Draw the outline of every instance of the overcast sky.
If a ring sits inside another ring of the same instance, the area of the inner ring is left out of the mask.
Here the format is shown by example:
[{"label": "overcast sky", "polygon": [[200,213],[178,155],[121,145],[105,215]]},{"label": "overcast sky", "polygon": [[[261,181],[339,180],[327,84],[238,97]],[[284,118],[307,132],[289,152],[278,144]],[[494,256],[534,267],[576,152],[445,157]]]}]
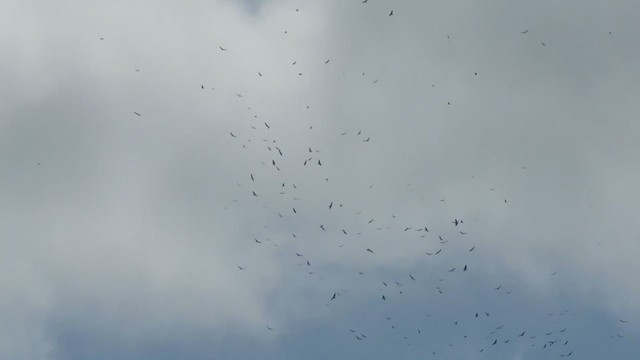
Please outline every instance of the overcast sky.
[{"label": "overcast sky", "polygon": [[0,27],[0,357],[4,359],[441,359],[640,359],[640,210],[640,140],[639,2],[630,0],[531,1],[307,0],[78,1],[1,0]]}]

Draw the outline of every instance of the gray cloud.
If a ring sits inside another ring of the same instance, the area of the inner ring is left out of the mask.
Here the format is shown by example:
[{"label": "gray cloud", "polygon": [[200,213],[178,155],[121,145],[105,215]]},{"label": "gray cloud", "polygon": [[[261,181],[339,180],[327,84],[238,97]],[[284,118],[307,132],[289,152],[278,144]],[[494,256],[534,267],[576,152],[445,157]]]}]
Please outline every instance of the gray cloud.
[{"label": "gray cloud", "polygon": [[[525,326],[541,332],[555,325],[537,315],[571,310],[574,348],[600,357],[591,340],[606,337],[609,354],[635,354],[639,349],[627,342],[637,332],[640,286],[628,275],[637,273],[637,190],[637,84],[634,3],[589,1],[580,5],[547,1],[529,4],[508,2],[427,4],[408,1],[390,3],[370,1],[301,3],[292,1],[92,3],[8,2],[0,38],[2,49],[0,123],[0,283],[5,290],[0,298],[0,356],[9,359],[85,358],[104,353],[122,358],[204,358],[208,356],[292,358],[330,356],[347,359],[354,352],[348,328],[358,324],[372,339],[366,353],[373,358],[397,354],[414,355],[435,352],[451,357],[449,342],[469,358],[475,358],[489,328],[465,324],[470,340],[465,346],[452,324],[464,312],[489,311],[514,333]],[[535,359],[543,354],[519,345],[494,351],[505,358]],[[387,313],[414,348],[388,329]],[[414,337],[418,326],[437,342],[426,344]],[[380,283],[403,282],[403,296]],[[514,296],[497,296],[493,289],[500,284]],[[465,263],[473,268],[466,279],[459,274]],[[464,228],[451,225],[453,218],[464,219]],[[335,291],[341,301],[327,302]],[[619,317],[632,321],[621,328]],[[393,301],[380,302],[383,292]]]}]

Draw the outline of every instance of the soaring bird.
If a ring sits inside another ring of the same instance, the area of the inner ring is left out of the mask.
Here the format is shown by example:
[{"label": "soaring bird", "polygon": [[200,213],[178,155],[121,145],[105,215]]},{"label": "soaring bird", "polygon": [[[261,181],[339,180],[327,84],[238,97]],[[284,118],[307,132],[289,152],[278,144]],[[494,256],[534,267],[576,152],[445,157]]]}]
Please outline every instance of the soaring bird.
[{"label": "soaring bird", "polygon": [[334,300],[336,298],[337,294],[338,293],[334,293],[330,300]]},{"label": "soaring bird", "polygon": [[327,59],[325,62],[325,64],[328,64],[330,61],[330,59]]},{"label": "soaring bird", "polygon": [[369,248],[368,248],[365,250],[371,253],[374,253],[374,251]]},{"label": "soaring bird", "polygon": [[391,10],[388,16],[392,16],[394,12],[392,11],[394,10]]},{"label": "soaring bird", "polygon": [[227,51],[227,49],[222,47],[223,46],[219,46],[220,50],[223,51]]},{"label": "soaring bird", "polygon": [[134,111],[134,114],[138,116],[141,116],[141,114],[137,112]]},{"label": "soaring bird", "polygon": [[521,34],[525,34],[529,32],[529,29],[527,29],[523,31],[522,30]]}]

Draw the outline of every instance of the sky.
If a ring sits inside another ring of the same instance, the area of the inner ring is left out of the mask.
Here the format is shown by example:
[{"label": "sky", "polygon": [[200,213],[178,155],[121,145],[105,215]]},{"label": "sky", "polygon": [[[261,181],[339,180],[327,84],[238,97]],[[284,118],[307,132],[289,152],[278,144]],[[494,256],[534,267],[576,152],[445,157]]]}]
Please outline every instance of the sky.
[{"label": "sky", "polygon": [[639,229],[640,140],[639,2],[628,0],[535,1],[301,0],[79,1],[3,0],[0,27],[0,356],[4,359],[426,359],[638,359],[640,355],[640,233]]}]

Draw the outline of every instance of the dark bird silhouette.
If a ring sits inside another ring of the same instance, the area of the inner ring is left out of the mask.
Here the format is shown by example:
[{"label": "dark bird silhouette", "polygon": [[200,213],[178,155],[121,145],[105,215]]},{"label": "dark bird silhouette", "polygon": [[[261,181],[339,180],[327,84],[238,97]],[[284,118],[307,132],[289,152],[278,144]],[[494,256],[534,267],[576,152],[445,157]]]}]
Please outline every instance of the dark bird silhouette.
[{"label": "dark bird silhouette", "polygon": [[329,209],[331,209],[333,205],[333,203],[332,201],[329,205]]},{"label": "dark bird silhouette", "polygon": [[330,59],[327,59],[325,62],[325,64],[328,64],[330,61]]},{"label": "dark bird silhouette", "polygon": [[371,138],[369,136],[367,139],[363,140],[363,142],[369,142]]},{"label": "dark bird silhouette", "polygon": [[270,125],[269,127],[268,123],[264,122],[264,126],[265,125],[267,129],[270,129]]},{"label": "dark bird silhouette", "polygon": [[267,325],[268,326],[266,326],[268,330],[273,331],[274,329]]},{"label": "dark bird silhouette", "polygon": [[334,293],[330,300],[332,300],[336,299],[337,293]]},{"label": "dark bird silhouette", "polygon": [[254,197],[258,197],[258,196],[255,191],[252,191]]},{"label": "dark bird silhouette", "polygon": [[137,112],[134,111],[133,113],[138,116],[141,116],[141,114]]},{"label": "dark bird silhouette", "polygon": [[393,12],[395,11],[391,10],[388,16],[391,16],[395,13]]},{"label": "dark bird silhouette", "polygon": [[227,49],[222,47],[223,46],[219,46],[220,50],[223,51],[227,51]]},{"label": "dark bird silhouette", "polygon": [[240,266],[237,267],[241,270],[245,270],[245,268]]},{"label": "dark bird silhouette", "polygon": [[529,29],[527,29],[523,31],[522,30],[521,34],[525,34],[529,32]]},{"label": "dark bird silhouette", "polygon": [[472,252],[475,248],[475,246],[474,246],[467,251]]},{"label": "dark bird silhouette", "polygon": [[374,253],[374,251],[369,248],[368,248],[365,250],[371,253]]}]

